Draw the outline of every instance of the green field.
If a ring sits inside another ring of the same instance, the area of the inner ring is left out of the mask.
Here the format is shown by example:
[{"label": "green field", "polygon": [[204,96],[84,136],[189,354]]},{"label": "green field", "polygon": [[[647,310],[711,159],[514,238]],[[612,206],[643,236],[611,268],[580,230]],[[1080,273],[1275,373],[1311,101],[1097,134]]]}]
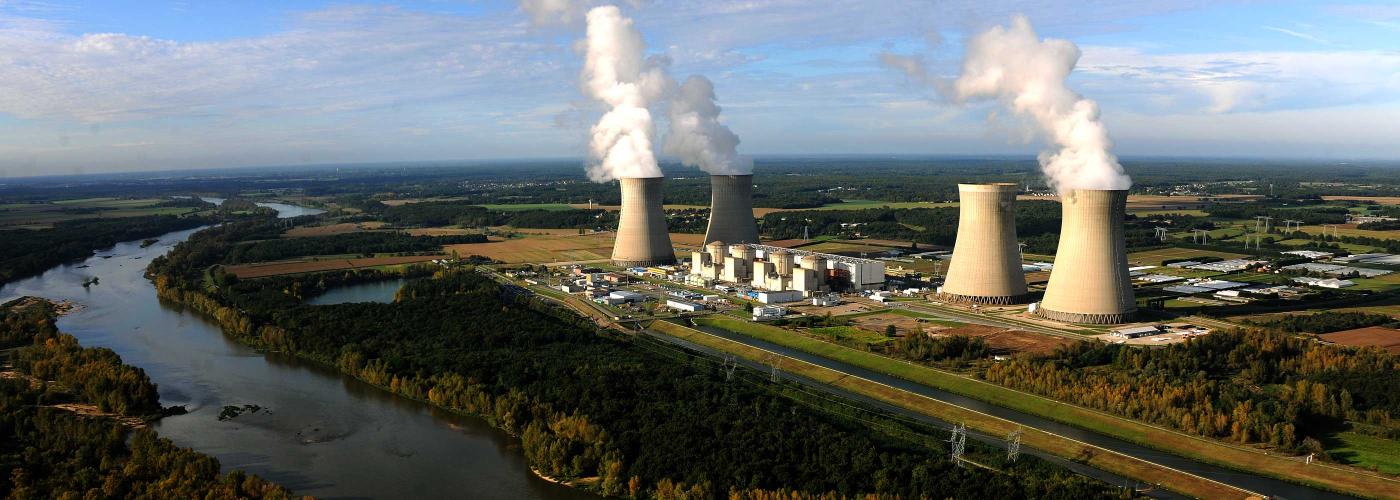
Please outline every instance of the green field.
[{"label": "green field", "polygon": [[488,204],[482,206],[490,210],[503,211],[545,210],[552,211],[562,211],[575,210],[575,208],[567,204],[557,203],[538,203],[534,204]]},{"label": "green field", "polygon": [[928,208],[958,206],[956,202],[892,202],[873,200],[863,200],[854,199],[850,200],[844,200],[839,203],[826,204],[818,208],[802,210],[858,210],[887,207],[892,209],[913,208]]},{"label": "green field", "polygon": [[1130,253],[1128,259],[1130,263],[1145,265],[1161,265],[1164,260],[1177,259],[1192,259],[1205,256],[1218,257],[1225,260],[1244,257],[1248,256],[1244,254],[1186,248],[1177,248],[1173,247]]},{"label": "green field", "polygon": [[1400,474],[1400,442],[1348,431],[1336,433],[1328,438],[1326,451],[1330,455],[1340,461],[1365,468],[1373,468],[1379,472],[1391,474]]},{"label": "green field", "polygon": [[816,335],[832,337],[833,339],[852,341],[866,344],[871,346],[882,345],[892,341],[881,333],[874,332],[850,326],[835,326],[829,327],[812,328],[808,331]]}]

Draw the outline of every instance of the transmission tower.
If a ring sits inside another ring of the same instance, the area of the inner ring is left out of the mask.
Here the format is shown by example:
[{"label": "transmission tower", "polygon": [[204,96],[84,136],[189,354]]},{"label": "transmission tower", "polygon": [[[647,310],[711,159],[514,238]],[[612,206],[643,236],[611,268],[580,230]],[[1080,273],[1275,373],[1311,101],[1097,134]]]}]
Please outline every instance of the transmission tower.
[{"label": "transmission tower", "polygon": [[737,359],[733,356],[725,356],[723,363],[723,368],[725,372],[726,381],[731,381],[738,366]]},{"label": "transmission tower", "polygon": [[953,427],[949,440],[951,453],[951,459],[956,466],[963,467],[963,455],[965,450],[966,436],[966,428],[965,424],[958,424]]},{"label": "transmission tower", "polygon": [[779,354],[771,354],[770,355],[763,357],[764,363],[770,367],[770,380],[775,383],[779,381],[778,371],[782,358]]},{"label": "transmission tower", "polygon": [[1163,227],[1156,227],[1155,229],[1156,235],[1160,241],[1166,241],[1167,237],[1167,228]]},{"label": "transmission tower", "polygon": [[1007,460],[1010,462],[1016,462],[1020,452],[1023,430],[1019,427],[1007,435]]},{"label": "transmission tower", "polygon": [[1205,230],[1199,229],[1193,229],[1193,243],[1204,244],[1208,242],[1209,232]]}]

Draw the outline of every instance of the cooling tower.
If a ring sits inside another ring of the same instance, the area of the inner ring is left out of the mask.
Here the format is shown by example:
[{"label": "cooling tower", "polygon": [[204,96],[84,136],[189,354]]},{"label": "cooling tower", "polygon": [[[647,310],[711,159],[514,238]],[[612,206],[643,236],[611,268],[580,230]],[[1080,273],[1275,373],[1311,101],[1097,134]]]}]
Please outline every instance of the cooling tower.
[{"label": "cooling tower", "polygon": [[1037,307],[1036,314],[1054,320],[1073,323],[1110,324],[1131,321],[1136,309],[1125,251],[1124,222],[1127,190],[1072,190],[1062,196],[1062,227],[1055,261],[1043,299]]},{"label": "cooling tower", "polygon": [[665,215],[662,205],[662,190],[664,177],[648,178],[621,178],[621,204],[619,225],[615,238],[611,260],[614,265],[626,267],[648,266],[662,264],[671,264],[676,262],[674,251],[667,230]]},{"label": "cooling tower", "polygon": [[944,284],[940,290],[940,299],[953,302],[1006,305],[1026,302],[1027,292],[1014,221],[1014,202],[1018,189],[1016,184],[996,183],[992,184],[959,184],[960,220],[953,254]]},{"label": "cooling tower", "polygon": [[711,214],[704,242],[719,240],[734,244],[759,242],[755,219],[753,215],[752,202],[752,175],[710,175],[712,190]]}]

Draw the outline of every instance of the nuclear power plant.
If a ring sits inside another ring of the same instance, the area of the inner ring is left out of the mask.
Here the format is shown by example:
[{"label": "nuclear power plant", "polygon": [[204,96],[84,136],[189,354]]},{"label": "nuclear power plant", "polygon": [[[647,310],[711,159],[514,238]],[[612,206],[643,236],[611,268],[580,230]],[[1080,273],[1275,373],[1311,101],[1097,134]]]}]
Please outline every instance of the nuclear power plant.
[{"label": "nuclear power plant", "polygon": [[1014,221],[1014,203],[1019,186],[1009,183],[959,184],[960,219],[954,250],[944,284],[939,290],[939,299],[951,302],[1002,305],[1026,303],[1028,295]]},{"label": "nuclear power plant", "polygon": [[675,254],[667,229],[666,218],[662,204],[663,177],[619,178],[621,190],[621,204],[618,229],[615,237],[611,262],[615,265],[623,267],[649,266],[676,263]]},{"label": "nuclear power plant", "polygon": [[1127,196],[1127,190],[1096,190],[1078,189],[1062,194],[1062,224],[1056,257],[1042,302],[1032,306],[1036,315],[1058,321],[1074,323],[1103,324],[1125,323],[1133,318],[1136,308],[1125,248],[1124,225]]},{"label": "nuclear power plant", "polygon": [[752,206],[752,175],[710,175],[712,193],[710,217],[704,241],[706,244],[716,241],[722,241],[730,244],[759,243],[758,234]]}]

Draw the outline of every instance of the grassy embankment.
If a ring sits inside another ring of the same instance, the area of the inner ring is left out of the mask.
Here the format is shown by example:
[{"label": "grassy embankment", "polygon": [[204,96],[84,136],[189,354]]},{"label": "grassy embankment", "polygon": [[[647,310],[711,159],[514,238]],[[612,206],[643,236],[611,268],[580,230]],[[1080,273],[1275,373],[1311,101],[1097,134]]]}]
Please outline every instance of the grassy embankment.
[{"label": "grassy embankment", "polygon": [[[1105,449],[1032,428],[1024,428],[1017,423],[929,398],[795,359],[786,358],[780,366],[784,371],[949,422],[965,423],[970,429],[990,435],[1006,435],[1018,429],[1023,430],[1022,442],[1030,447],[1093,466],[1100,469],[1145,482],[1162,485],[1180,493],[1199,498],[1247,498],[1250,493],[1221,483],[1119,454]],[[770,352],[711,335],[673,323],[658,321],[649,328],[699,345],[731,353],[755,361],[763,361]]]},{"label": "grassy embankment", "polygon": [[991,384],[977,379],[868,353],[797,335],[777,327],[724,318],[700,318],[697,322],[883,373],[1019,411],[1051,419],[1138,444],[1167,451],[1192,459],[1240,470],[1244,470],[1317,487],[1373,498],[1400,498],[1400,481],[1351,468],[1326,465],[1307,465],[1300,461],[1198,437]]}]

